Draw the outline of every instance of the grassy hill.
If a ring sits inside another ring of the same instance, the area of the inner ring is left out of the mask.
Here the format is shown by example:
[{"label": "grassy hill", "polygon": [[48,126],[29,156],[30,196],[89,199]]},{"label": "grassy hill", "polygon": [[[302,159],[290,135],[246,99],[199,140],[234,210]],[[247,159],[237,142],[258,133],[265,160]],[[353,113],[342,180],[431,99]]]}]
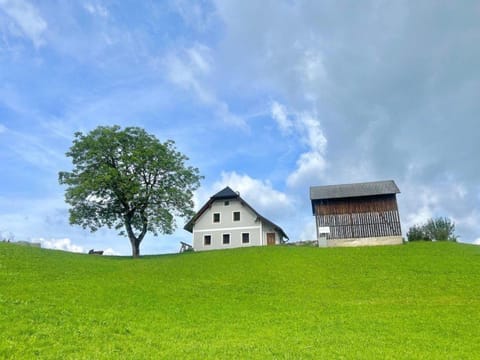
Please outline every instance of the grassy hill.
[{"label": "grassy hill", "polygon": [[424,243],[385,247],[320,249],[316,248],[270,247],[146,257],[136,260],[127,258],[90,256],[0,243],[0,359],[48,358],[55,359],[133,359],[224,358],[327,359],[478,359],[480,349],[480,247],[449,243]]}]

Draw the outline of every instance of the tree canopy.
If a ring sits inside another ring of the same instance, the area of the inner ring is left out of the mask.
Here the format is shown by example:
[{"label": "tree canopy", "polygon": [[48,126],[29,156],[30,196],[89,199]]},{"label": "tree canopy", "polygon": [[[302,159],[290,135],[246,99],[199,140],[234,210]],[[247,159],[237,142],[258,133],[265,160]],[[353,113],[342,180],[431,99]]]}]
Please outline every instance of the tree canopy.
[{"label": "tree canopy", "polygon": [[422,225],[415,225],[411,227],[407,233],[408,241],[451,241],[456,242],[458,238],[455,234],[455,223],[449,219],[445,217],[446,218],[438,217],[440,218],[430,219]]},{"label": "tree canopy", "polygon": [[176,229],[175,216],[186,218],[193,216],[193,192],[199,187],[201,178],[198,169],[185,164],[188,158],[176,150],[174,141],[168,140],[163,143],[140,127],[127,127],[123,130],[118,126],[100,126],[85,135],[80,132],[75,133],[73,144],[66,155],[72,159],[73,170],[59,172],[59,183],[66,185],[65,200],[70,205],[69,214],[70,223],[89,228],[92,232],[103,226],[119,230],[120,235],[127,235],[131,243],[133,258],[140,255],[139,247],[147,232],[170,234]]}]

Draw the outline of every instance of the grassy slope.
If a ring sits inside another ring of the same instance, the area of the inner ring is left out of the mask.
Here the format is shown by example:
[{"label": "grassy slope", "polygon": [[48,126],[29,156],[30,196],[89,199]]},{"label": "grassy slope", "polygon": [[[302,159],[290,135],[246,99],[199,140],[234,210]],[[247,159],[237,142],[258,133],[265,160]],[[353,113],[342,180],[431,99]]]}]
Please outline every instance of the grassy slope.
[{"label": "grassy slope", "polygon": [[480,349],[480,247],[446,243],[425,243],[400,246],[339,249],[273,247],[147,257],[137,260],[80,255],[0,243],[0,358],[133,358],[334,358],[365,359],[478,358]]}]

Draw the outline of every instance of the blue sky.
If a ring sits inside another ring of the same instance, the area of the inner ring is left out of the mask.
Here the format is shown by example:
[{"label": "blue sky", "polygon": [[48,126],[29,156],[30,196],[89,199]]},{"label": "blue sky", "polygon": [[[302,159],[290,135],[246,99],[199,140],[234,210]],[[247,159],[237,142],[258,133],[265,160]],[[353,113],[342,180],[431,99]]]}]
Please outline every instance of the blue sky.
[{"label": "blue sky", "polygon": [[[117,254],[130,254],[129,241],[106,229],[93,233],[68,225],[68,209],[63,198],[64,190],[58,183],[58,171],[71,169],[66,153],[76,131],[88,132],[99,125],[141,126],[163,141],[171,138],[205,177],[195,197],[198,208],[213,194],[227,185],[238,191],[256,210],[282,227],[293,241],[312,238],[315,233],[309,200],[309,186],[394,179],[402,192],[398,196],[403,231],[434,216],[446,216],[455,221],[461,241],[480,244],[479,126],[480,101],[480,4],[475,1],[450,2],[436,1],[225,1],[52,1],[0,0],[0,234],[18,240],[41,241],[44,246],[73,251],[104,249]],[[142,254],[178,251],[180,241],[191,241],[191,234],[183,230],[184,221],[179,218],[178,229],[172,236],[146,237],[141,247]]]}]

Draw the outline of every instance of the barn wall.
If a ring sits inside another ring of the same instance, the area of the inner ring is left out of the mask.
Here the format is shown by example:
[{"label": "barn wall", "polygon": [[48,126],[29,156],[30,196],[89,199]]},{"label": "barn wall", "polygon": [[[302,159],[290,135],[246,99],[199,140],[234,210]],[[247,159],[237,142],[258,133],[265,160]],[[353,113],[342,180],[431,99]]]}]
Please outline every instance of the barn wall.
[{"label": "barn wall", "polygon": [[317,227],[329,226],[331,233],[327,235],[327,240],[338,239],[349,239],[395,237],[401,237],[401,232],[400,219],[395,195],[384,195],[359,198],[331,199],[316,201],[314,205]]},{"label": "barn wall", "polygon": [[361,213],[376,212],[394,210],[398,210],[398,208],[395,195],[383,195],[379,196],[374,196],[355,198],[332,199],[320,200],[315,200],[315,215],[331,215],[342,214]]}]

